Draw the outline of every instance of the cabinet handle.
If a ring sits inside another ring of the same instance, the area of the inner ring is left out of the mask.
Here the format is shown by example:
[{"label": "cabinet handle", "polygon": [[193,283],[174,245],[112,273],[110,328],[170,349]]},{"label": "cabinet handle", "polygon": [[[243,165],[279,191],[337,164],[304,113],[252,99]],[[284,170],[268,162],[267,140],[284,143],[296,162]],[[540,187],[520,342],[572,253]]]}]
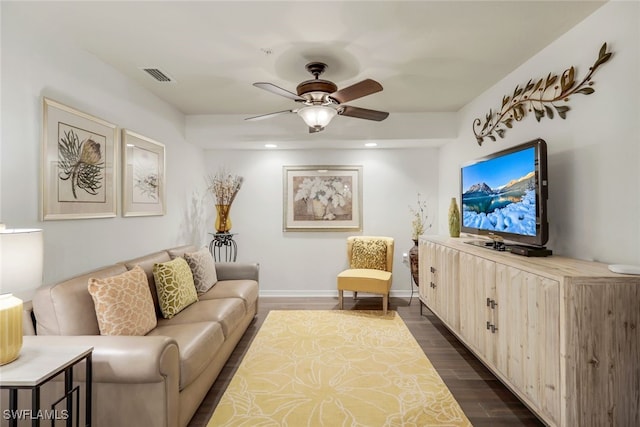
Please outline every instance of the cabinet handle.
[{"label": "cabinet handle", "polygon": [[436,284],[434,282],[430,282],[430,287],[432,288],[436,288]]},{"label": "cabinet handle", "polygon": [[436,270],[432,265],[430,268],[430,272],[433,273],[437,272],[436,271]]},{"label": "cabinet handle", "polygon": [[494,325],[491,325],[491,332],[494,333],[499,329]]},{"label": "cabinet handle", "polygon": [[486,329],[489,330],[490,330],[492,326],[490,322],[488,320],[486,323]]},{"label": "cabinet handle", "polygon": [[498,305],[496,301],[488,297],[486,299],[486,306],[491,308],[492,309],[496,309],[494,308]]}]

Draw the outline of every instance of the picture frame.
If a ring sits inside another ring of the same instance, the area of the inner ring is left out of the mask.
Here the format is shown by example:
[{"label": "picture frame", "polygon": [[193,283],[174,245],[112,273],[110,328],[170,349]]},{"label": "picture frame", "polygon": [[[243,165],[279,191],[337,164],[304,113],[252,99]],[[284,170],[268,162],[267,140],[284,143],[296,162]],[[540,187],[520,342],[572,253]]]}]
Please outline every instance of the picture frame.
[{"label": "picture frame", "polygon": [[115,217],[117,213],[116,180],[118,135],[116,125],[43,96],[43,122],[41,168],[41,220],[58,220]]},{"label": "picture frame", "polygon": [[165,193],[165,146],[161,143],[127,129],[122,129],[122,213],[124,217],[145,216],[159,216],[166,214]]},{"label": "picture frame", "polygon": [[283,232],[298,231],[362,231],[362,166],[358,165],[353,166],[345,165],[334,166],[307,165],[303,166],[283,166]]}]

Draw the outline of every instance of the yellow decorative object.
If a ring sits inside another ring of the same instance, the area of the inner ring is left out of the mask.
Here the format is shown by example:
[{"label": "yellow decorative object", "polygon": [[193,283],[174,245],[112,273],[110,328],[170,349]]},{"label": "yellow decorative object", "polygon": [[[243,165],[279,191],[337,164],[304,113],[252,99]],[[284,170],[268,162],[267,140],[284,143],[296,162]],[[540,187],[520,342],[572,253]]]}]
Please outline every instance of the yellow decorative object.
[{"label": "yellow decorative object", "polygon": [[222,168],[214,175],[209,175],[207,178],[208,190],[215,199],[217,216],[215,224],[216,231],[219,233],[228,233],[231,228],[231,221],[229,217],[230,208],[243,182],[243,177],[237,175],[233,175]]},{"label": "yellow decorative object", "polygon": [[215,228],[218,233],[227,233],[231,229],[232,223],[229,215],[230,211],[231,205],[215,205],[216,209],[217,215],[215,223]]},{"label": "yellow decorative object", "polygon": [[163,317],[169,319],[173,317],[188,306],[198,301],[198,297],[191,270],[185,259],[178,257],[171,261],[154,264],[153,271],[158,297],[159,303]]},{"label": "yellow decorative object", "polygon": [[449,230],[451,237],[460,237],[460,212],[457,203],[456,198],[451,198],[451,201],[448,214]]},{"label": "yellow decorative object", "polygon": [[351,267],[353,269],[367,269],[386,270],[387,264],[387,246],[385,240],[363,240],[359,239],[354,241],[352,246]]},{"label": "yellow decorative object", "polygon": [[4,365],[13,361],[17,358],[22,347],[23,338],[22,323],[22,313],[23,305],[22,301],[11,294],[0,295],[0,365]]}]

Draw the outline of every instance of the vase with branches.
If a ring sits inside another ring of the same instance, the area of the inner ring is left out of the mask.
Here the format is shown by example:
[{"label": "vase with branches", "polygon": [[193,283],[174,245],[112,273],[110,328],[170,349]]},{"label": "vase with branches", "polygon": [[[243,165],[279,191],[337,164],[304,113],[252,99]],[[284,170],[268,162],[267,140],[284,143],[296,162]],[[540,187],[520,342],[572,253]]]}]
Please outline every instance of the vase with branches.
[{"label": "vase with branches", "polygon": [[417,243],[419,236],[423,234],[432,225],[428,221],[428,216],[426,210],[426,201],[421,200],[421,195],[419,192],[417,195],[417,202],[415,207],[410,205],[409,204],[409,208],[412,220],[411,222],[412,234],[412,239]]},{"label": "vase with branches", "polygon": [[416,206],[409,205],[409,209],[411,216],[411,221],[412,239],[414,243],[413,247],[409,250],[409,259],[412,278],[415,284],[419,287],[419,254],[418,239],[425,231],[431,227],[431,223],[428,222],[428,219],[426,201],[421,199],[421,194],[418,192]]},{"label": "vase with branches", "polygon": [[217,215],[215,226],[217,233],[228,233],[232,225],[229,216],[231,206],[237,194],[241,187],[244,180],[242,176],[231,174],[225,168],[221,168],[214,174],[207,175],[207,190],[214,196]]}]

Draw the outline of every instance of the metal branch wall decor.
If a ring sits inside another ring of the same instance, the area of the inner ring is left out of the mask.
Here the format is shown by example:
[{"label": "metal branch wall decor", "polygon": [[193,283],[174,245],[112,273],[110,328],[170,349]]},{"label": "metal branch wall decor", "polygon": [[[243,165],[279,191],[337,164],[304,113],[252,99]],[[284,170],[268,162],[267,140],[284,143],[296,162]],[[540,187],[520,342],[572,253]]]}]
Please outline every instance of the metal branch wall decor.
[{"label": "metal branch wall decor", "polygon": [[494,112],[491,108],[486,115],[484,123],[477,117],[473,122],[473,131],[480,146],[486,137],[496,142],[495,134],[503,139],[506,128],[512,128],[514,121],[518,122],[524,118],[527,112],[533,112],[538,123],[543,117],[554,118],[555,114],[564,119],[571,108],[567,105],[558,105],[560,101],[568,102],[571,95],[578,93],[586,95],[592,94],[595,90],[591,87],[594,83],[591,78],[596,69],[609,60],[613,53],[607,51],[607,45],[605,42],[600,49],[598,57],[594,64],[590,67],[587,75],[578,83],[575,77],[575,70],[573,66],[563,72],[560,76],[549,73],[546,78],[540,78],[535,82],[531,78],[523,88],[517,85],[512,95],[505,95],[502,100],[501,110]]}]

